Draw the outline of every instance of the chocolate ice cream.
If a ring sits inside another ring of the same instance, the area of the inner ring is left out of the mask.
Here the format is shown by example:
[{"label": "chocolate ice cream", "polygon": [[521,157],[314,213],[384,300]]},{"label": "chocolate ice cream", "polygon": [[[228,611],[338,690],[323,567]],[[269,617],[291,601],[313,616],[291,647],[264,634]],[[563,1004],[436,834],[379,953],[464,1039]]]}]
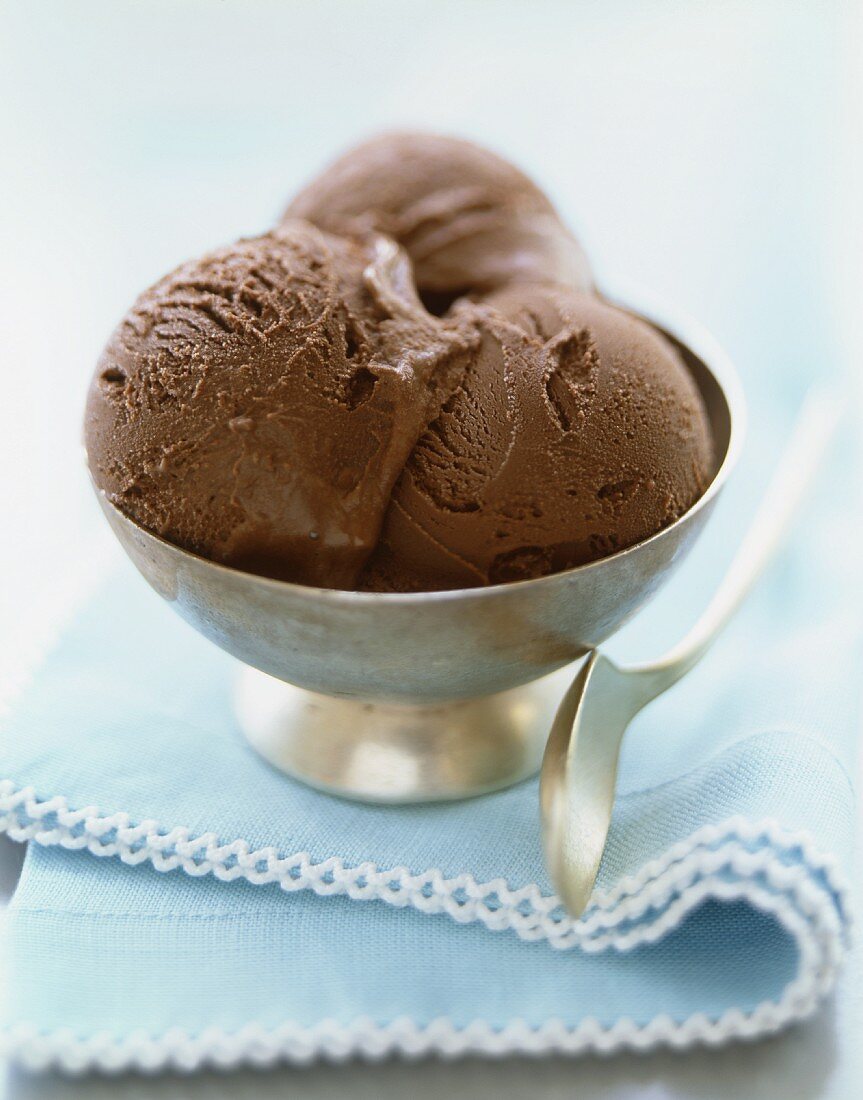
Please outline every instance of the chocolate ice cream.
[{"label": "chocolate ice cream", "polygon": [[534,577],[601,558],[652,535],[687,511],[706,487],[712,470],[710,434],[701,398],[678,353],[654,328],[592,294],[585,257],[543,194],[522,173],[490,153],[454,139],[409,134],[383,136],[350,152],[303,191],[278,229],[187,262],[142,295],[108,342],[91,387],[84,430],[95,485],[128,517],[179,546],[233,567],[303,584],[391,592],[469,587]]},{"label": "chocolate ice cream", "polygon": [[452,392],[476,337],[470,329],[429,317],[416,299],[406,258],[392,242],[376,237],[363,242],[327,235],[303,222],[290,222],[271,234],[243,241],[186,264],[144,293],[113,335],[98,364],[86,411],[86,439],[93,478],[114,504],[138,523],[182,547],[235,567],[313,585],[349,587],[375,544],[392,488],[418,438]]},{"label": "chocolate ice cream", "polygon": [[420,438],[395,487],[378,546],[361,577],[361,586],[380,591],[468,587],[535,577],[592,561],[649,537],[681,515],[705,489],[711,464],[711,450],[700,396],[680,357],[665,339],[644,322],[591,296],[563,288],[517,286],[487,299],[484,307],[468,307],[482,336],[480,350],[437,419]]},{"label": "chocolate ice cream", "polygon": [[524,174],[494,153],[468,142],[434,134],[392,133],[380,135],[348,151],[301,191],[288,208],[287,217],[301,217],[337,234],[376,231],[392,237],[406,249],[413,263],[418,293],[433,312],[440,313],[459,295],[488,291],[517,282],[552,281],[589,290],[592,282],[586,257],[544,194]]}]

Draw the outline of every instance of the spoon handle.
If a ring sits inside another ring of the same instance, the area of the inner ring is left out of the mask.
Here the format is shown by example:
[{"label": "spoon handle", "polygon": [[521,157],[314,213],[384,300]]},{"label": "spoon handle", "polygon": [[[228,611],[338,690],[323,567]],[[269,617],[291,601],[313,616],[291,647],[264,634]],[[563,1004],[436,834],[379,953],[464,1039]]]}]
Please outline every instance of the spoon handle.
[{"label": "spoon handle", "polygon": [[811,390],[804,401],[794,428],[759,509],[720,585],[704,612],[686,636],[661,658],[648,664],[626,668],[626,673],[641,680],[645,704],[672,686],[702,658],[748,594],[786,537],[822,463],[841,416],[841,405],[837,394],[820,389]]},{"label": "spoon handle", "polygon": [[559,707],[551,729],[541,773],[540,796],[546,862],[558,894],[571,915],[578,918],[589,902],[602,858],[613,811],[619,750],[628,724],[643,706],[677,682],[704,654],[750,590],[785,537],[818,470],[838,422],[839,400],[819,392],[808,395],[764,500],[725,577],[703,615],[684,639],[660,660],[643,666],[619,667],[597,650],[588,655]]}]

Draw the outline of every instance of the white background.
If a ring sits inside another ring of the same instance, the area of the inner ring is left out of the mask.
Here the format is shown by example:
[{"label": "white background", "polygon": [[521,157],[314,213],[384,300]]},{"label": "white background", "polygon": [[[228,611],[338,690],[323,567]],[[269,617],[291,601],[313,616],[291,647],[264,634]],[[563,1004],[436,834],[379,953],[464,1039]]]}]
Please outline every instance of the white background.
[{"label": "white background", "polygon": [[[80,416],[88,375],[109,331],[141,288],[181,260],[223,241],[265,229],[297,186],[343,146],[386,125],[426,126],[474,137],[510,155],[545,186],[581,236],[603,281],[636,283],[706,322],[735,357],[771,353],[741,338],[740,309],[765,309],[779,289],[816,294],[832,326],[824,347],[854,363],[861,351],[860,99],[861,31],[858,4],[813,0],[809,3],[554,2],[302,2],[258,0],[8,0],[0,9],[0,667],[12,667],[43,619],[54,615],[77,574],[111,545],[91,500],[79,447]],[[124,1095],[173,1097],[434,1095],[801,1098],[852,1099],[863,1091],[863,1010],[852,992],[857,977],[816,1021],[777,1041],[717,1053],[582,1062],[330,1069],[219,1081],[127,1083]],[[8,1094],[17,1098],[117,1096],[119,1086],[14,1080]],[[735,258],[753,235],[763,243],[742,268]],[[0,848],[0,868],[11,879],[11,856]],[[751,362],[739,366],[752,385],[758,381]]]}]

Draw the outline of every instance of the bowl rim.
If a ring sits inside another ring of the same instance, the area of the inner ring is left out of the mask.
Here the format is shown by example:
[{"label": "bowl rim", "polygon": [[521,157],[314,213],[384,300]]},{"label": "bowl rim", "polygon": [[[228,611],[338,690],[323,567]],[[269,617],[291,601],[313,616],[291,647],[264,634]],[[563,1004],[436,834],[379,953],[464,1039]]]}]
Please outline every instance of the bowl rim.
[{"label": "bowl rim", "polygon": [[617,283],[618,292],[606,294],[601,289],[596,292],[602,300],[630,312],[682,345],[698,359],[717,384],[725,401],[729,417],[729,438],[723,457],[710,483],[700,497],[675,521],[646,538],[614,553],[583,564],[538,577],[467,588],[412,592],[374,592],[316,587],[250,573],[212,560],[176,545],[135,522],[110,501],[104,491],[91,479],[102,506],[139,535],[162,546],[173,556],[191,561],[271,591],[289,592],[301,599],[348,605],[416,606],[431,602],[439,603],[499,597],[503,592],[525,591],[530,586],[547,585],[576,574],[583,575],[626,558],[666,536],[709,505],[723,487],[739,458],[746,430],[746,403],[740,379],[729,357],[713,336],[703,326],[681,310],[670,308],[639,288]]}]

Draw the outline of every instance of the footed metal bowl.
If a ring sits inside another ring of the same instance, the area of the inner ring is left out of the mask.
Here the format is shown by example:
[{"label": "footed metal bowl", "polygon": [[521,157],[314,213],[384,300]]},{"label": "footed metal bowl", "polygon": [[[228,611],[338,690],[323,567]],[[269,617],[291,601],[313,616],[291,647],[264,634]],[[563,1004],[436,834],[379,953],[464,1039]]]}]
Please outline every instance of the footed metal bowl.
[{"label": "footed metal bowl", "polygon": [[139,571],[188,623],[243,663],[236,694],[238,724],[252,745],[277,767],[317,787],[351,797],[384,803],[462,798],[505,786],[537,772],[554,713],[572,674],[569,666],[609,637],[653,596],[686,554],[706,522],[739,451],[743,416],[742,396],[734,371],[720,350],[690,323],[640,314],[678,346],[704,398],[715,442],[715,473],[706,493],[677,521],[649,539],[596,562],[537,579],[475,589],[413,594],[377,594],[312,588],[256,576],[219,565],[181,549],[141,528],[98,494],[111,527]]}]

